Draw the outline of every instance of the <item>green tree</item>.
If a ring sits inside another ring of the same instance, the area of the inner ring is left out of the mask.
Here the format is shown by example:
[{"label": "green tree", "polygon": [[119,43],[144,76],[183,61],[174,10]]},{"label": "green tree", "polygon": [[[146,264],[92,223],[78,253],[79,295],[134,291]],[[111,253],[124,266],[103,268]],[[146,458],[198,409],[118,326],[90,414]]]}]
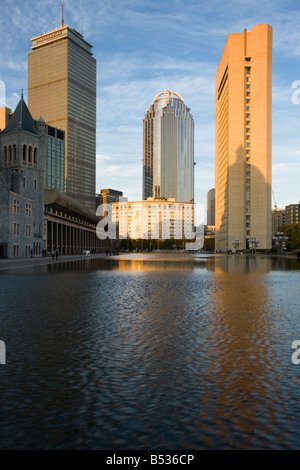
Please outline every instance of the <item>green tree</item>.
[{"label": "green tree", "polygon": [[288,250],[299,249],[300,249],[300,225],[299,223],[295,223],[293,224],[289,224],[282,226],[279,230],[279,231],[284,233],[284,236],[288,237],[288,239],[286,242],[286,246]]}]

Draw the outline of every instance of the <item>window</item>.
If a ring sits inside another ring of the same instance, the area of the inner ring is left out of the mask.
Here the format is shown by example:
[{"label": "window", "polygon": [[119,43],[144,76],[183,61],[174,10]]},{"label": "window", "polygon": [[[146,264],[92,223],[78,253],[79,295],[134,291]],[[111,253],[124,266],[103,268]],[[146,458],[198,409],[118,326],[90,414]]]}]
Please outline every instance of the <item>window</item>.
[{"label": "window", "polygon": [[23,188],[26,188],[26,177],[23,177]]},{"label": "window", "polygon": [[32,209],[31,204],[27,203],[26,204],[25,211],[25,215],[27,216],[31,216],[32,214]]},{"label": "window", "polygon": [[26,225],[25,230],[25,235],[29,237],[31,236],[31,227],[30,225]]},{"label": "window", "polygon": [[13,257],[19,257],[19,245],[14,245],[13,248]]},{"label": "window", "polygon": [[33,157],[34,161],[34,165],[35,167],[37,166],[38,154],[38,149],[36,148],[34,148]]},{"label": "window", "polygon": [[15,235],[19,235],[19,225],[18,223],[14,223],[13,226],[13,234]]},{"label": "window", "polygon": [[26,163],[27,157],[27,146],[25,145],[23,145],[23,163]]},{"label": "window", "polygon": [[20,211],[20,204],[19,200],[15,199],[13,201],[13,213],[19,213]]},{"label": "window", "polygon": [[34,179],[34,190],[37,190],[37,179]]}]

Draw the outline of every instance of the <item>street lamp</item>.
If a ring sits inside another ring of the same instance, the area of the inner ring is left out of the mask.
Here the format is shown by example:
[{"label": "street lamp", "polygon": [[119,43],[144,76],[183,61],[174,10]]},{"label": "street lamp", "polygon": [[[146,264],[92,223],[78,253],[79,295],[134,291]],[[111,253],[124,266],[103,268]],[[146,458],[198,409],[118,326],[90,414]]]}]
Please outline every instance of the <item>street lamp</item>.
[{"label": "street lamp", "polygon": [[284,236],[284,232],[277,232],[277,236],[273,237],[273,240],[275,240],[275,247],[276,245],[278,249],[278,253],[283,252],[283,248],[285,245],[285,241],[288,240],[288,237]]},{"label": "street lamp", "polygon": [[243,243],[241,242],[240,241],[236,239],[234,242],[231,243],[233,244],[236,251],[240,248],[238,247]]},{"label": "street lamp", "polygon": [[256,239],[256,236],[252,236],[250,240],[249,241],[249,245],[251,245],[252,249],[252,254],[256,254],[256,249],[259,243],[259,240]]}]

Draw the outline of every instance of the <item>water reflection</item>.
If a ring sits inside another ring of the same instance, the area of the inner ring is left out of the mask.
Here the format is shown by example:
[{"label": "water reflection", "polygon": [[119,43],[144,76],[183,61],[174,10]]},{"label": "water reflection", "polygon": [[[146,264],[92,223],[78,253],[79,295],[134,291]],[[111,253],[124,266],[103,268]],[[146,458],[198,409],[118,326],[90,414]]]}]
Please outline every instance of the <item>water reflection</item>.
[{"label": "water reflection", "polygon": [[296,261],[262,257],[233,256],[173,255],[152,255],[133,254],[97,259],[93,259],[1,272],[1,305],[0,339],[5,341],[7,348],[7,367],[0,367],[3,426],[0,430],[1,448],[20,449],[211,449],[298,448],[300,440],[300,409],[298,397],[299,370],[290,361],[292,340],[300,338],[300,329],[298,325],[300,264]]}]

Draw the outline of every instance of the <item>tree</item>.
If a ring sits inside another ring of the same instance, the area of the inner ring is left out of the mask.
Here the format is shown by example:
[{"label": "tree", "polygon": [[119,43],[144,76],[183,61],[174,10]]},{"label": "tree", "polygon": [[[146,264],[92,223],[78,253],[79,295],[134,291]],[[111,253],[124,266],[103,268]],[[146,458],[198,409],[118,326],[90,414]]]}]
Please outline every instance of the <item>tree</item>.
[{"label": "tree", "polygon": [[298,223],[294,223],[292,224],[288,224],[281,227],[280,227],[279,231],[284,233],[284,236],[288,237],[288,239],[286,242],[286,246],[288,250],[299,249],[300,249],[300,224]]}]

